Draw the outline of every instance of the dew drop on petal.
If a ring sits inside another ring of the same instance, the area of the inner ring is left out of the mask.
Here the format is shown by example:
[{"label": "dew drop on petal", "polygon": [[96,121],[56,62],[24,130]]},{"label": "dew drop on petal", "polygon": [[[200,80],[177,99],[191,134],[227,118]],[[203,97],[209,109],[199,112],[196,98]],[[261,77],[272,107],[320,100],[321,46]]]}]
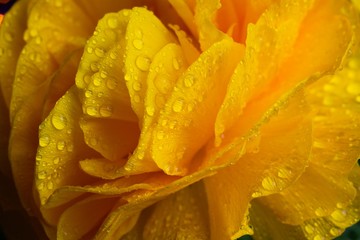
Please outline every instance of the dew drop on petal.
[{"label": "dew drop on petal", "polygon": [[106,117],[110,117],[112,115],[113,111],[111,106],[107,105],[104,105],[100,107],[99,112],[101,116]]},{"label": "dew drop on petal", "polygon": [[331,217],[335,220],[339,222],[344,222],[346,220],[347,216],[346,211],[344,210],[334,210],[336,211],[332,212]]},{"label": "dew drop on petal", "polygon": [[48,190],[52,190],[54,186],[53,182],[51,181],[50,180],[47,184],[47,188]]},{"label": "dew drop on petal", "polygon": [[113,17],[112,17],[108,19],[107,22],[108,26],[113,29],[117,28],[118,26],[118,22],[117,18]]},{"label": "dew drop on petal", "polygon": [[149,116],[153,116],[155,112],[155,108],[151,106],[147,106],[146,108],[146,112]]},{"label": "dew drop on petal", "polygon": [[66,142],[61,140],[57,142],[57,149],[60,151],[64,150],[66,144],[64,143]]},{"label": "dew drop on petal", "polygon": [[310,234],[311,234],[315,231],[314,230],[313,226],[309,225],[306,225],[305,227],[305,231]]},{"label": "dew drop on petal", "polygon": [[90,98],[93,94],[94,93],[90,90],[86,90],[85,92],[85,96],[86,98]]},{"label": "dew drop on petal", "polygon": [[186,77],[185,75],[184,82],[184,86],[189,88],[192,87],[195,81],[195,77],[192,75],[187,75]]},{"label": "dew drop on petal", "polygon": [[46,172],[44,171],[40,171],[39,173],[38,171],[37,178],[41,180],[42,180],[46,178]]},{"label": "dew drop on petal", "polygon": [[40,147],[44,147],[48,146],[50,142],[50,138],[47,136],[43,136],[39,138],[39,143]]},{"label": "dew drop on petal", "polygon": [[136,60],[136,66],[142,71],[147,71],[149,69],[151,61],[148,57],[142,56],[138,56]]},{"label": "dew drop on petal", "polygon": [[139,50],[141,50],[143,47],[143,41],[139,39],[134,39],[136,40],[132,40],[134,41],[132,42],[134,47]]},{"label": "dew drop on petal", "polygon": [[173,104],[172,108],[174,112],[178,112],[177,113],[182,111],[184,103],[183,99],[177,99]]},{"label": "dew drop on petal", "polygon": [[60,157],[55,157],[53,160],[54,165],[55,164],[59,164],[60,160]]},{"label": "dew drop on petal", "polygon": [[141,83],[139,82],[134,82],[133,85],[133,89],[136,91],[140,91],[141,89]]},{"label": "dew drop on petal", "polygon": [[54,113],[51,119],[52,124],[57,130],[61,130],[65,128],[67,124],[67,120],[65,116],[63,114],[59,113],[55,113],[55,115]]},{"label": "dew drop on petal", "polygon": [[103,49],[99,48],[95,48],[95,55],[101,58],[102,57],[104,57],[105,53]]},{"label": "dew drop on petal", "polygon": [[276,184],[274,180],[270,177],[267,177],[262,180],[262,185],[265,190],[267,190],[271,191],[276,189]]}]

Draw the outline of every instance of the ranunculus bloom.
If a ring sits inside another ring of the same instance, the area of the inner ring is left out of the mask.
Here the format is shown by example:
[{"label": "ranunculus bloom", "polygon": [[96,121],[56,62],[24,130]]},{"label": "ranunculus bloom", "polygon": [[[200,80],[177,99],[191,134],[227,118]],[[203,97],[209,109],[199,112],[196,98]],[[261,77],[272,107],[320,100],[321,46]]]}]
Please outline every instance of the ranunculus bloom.
[{"label": "ranunculus bloom", "polygon": [[[3,102],[1,109],[1,129],[8,132],[8,114],[10,119],[9,158],[16,187],[24,209],[39,220],[49,239],[235,239],[245,234],[253,234],[256,239],[331,239],[359,219],[359,201],[360,171],[357,161],[360,153],[360,42],[358,2],[345,0],[221,0],[97,0],[20,0],[5,17],[0,30],[0,77]],[[2,157],[1,164],[6,166],[8,158]],[[2,138],[2,155],[7,138]]]}]

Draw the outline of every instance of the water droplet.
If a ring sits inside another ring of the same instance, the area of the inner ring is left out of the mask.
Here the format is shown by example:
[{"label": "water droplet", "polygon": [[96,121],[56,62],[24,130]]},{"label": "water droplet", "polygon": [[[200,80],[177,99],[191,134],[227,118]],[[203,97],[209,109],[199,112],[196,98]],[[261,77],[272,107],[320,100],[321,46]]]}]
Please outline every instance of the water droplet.
[{"label": "water droplet", "polygon": [[178,99],[173,103],[172,107],[173,111],[179,113],[177,112],[181,112],[183,108],[184,102],[184,100],[182,99]]},{"label": "water droplet", "polygon": [[314,238],[314,240],[323,240],[324,238],[320,235],[316,235]]},{"label": "water droplet", "polygon": [[51,119],[52,124],[57,130],[61,130],[65,128],[67,124],[67,120],[65,116],[63,114],[59,113],[54,113]]},{"label": "water droplet", "polygon": [[144,158],[145,154],[145,152],[143,151],[139,151],[137,155],[138,159],[142,160]]},{"label": "water droplet", "polygon": [[99,112],[102,117],[110,117],[112,115],[113,111],[112,107],[108,105],[104,105],[100,107]]},{"label": "water droplet", "polygon": [[39,143],[40,147],[44,147],[48,146],[50,142],[50,138],[47,136],[43,136],[39,138]]},{"label": "water droplet", "polygon": [[96,47],[95,52],[96,56],[100,57],[100,58],[104,57],[105,53],[103,49],[97,48]]},{"label": "water droplet", "polygon": [[89,75],[84,75],[83,80],[85,84],[89,84],[91,80],[91,76]]},{"label": "water droplet", "polygon": [[139,95],[135,95],[134,98],[134,102],[136,103],[140,103],[141,99]]},{"label": "water droplet", "polygon": [[122,10],[122,14],[126,17],[130,15],[130,10],[124,9],[126,10]]},{"label": "water droplet", "polygon": [[141,89],[141,83],[136,81],[136,82],[133,83],[133,89],[136,91],[140,91]]},{"label": "water droplet", "polygon": [[117,18],[113,17],[110,17],[107,21],[108,26],[113,29],[117,28],[118,26],[118,22]]},{"label": "water droplet", "polygon": [[86,90],[85,93],[85,97],[88,98],[92,96],[93,94],[94,93],[90,90]]},{"label": "water droplet", "polygon": [[94,53],[92,52],[94,51],[92,47],[88,46],[86,49],[86,51],[90,54]]},{"label": "water droplet", "polygon": [[173,60],[173,66],[175,70],[179,70],[180,69],[180,65],[178,60],[175,58]]},{"label": "water droplet", "polygon": [[159,140],[162,140],[163,139],[165,135],[163,131],[159,130],[161,131],[158,131],[156,135]]},{"label": "water droplet", "polygon": [[346,210],[335,210],[335,211],[331,213],[331,217],[335,220],[339,222],[344,222],[346,219]]},{"label": "water droplet", "polygon": [[105,71],[101,71],[100,73],[100,77],[105,79],[106,77],[107,79],[108,73]]},{"label": "water droplet", "polygon": [[117,84],[117,81],[116,80],[112,78],[108,78],[106,84],[107,87],[112,90],[116,88]]},{"label": "water droplet", "polygon": [[279,170],[277,174],[278,176],[278,177],[286,179],[287,178],[291,177],[291,175],[292,171],[288,169],[283,168]]},{"label": "water droplet", "polygon": [[41,183],[37,185],[38,190],[40,190],[40,191],[44,189],[44,184],[42,181]]},{"label": "water droplet", "polygon": [[320,207],[315,210],[315,214],[320,217],[321,216],[325,216],[326,213],[325,212],[323,208],[321,207]]},{"label": "water droplet", "polygon": [[98,142],[98,140],[97,139],[93,137],[92,139],[91,137],[89,144],[92,146],[96,146]]},{"label": "water droplet", "polygon": [[47,184],[47,188],[48,190],[52,190],[54,186],[53,182],[51,181],[50,180]]},{"label": "water droplet", "polygon": [[60,158],[59,157],[55,157],[53,160],[54,165],[55,164],[59,164],[60,160]]},{"label": "water droplet", "polygon": [[57,149],[60,151],[64,150],[66,144],[65,141],[60,140],[60,141],[57,142]]},{"label": "water droplet", "polygon": [[149,116],[153,116],[155,112],[155,108],[152,106],[147,106],[146,108],[146,112]]},{"label": "water droplet", "polygon": [[136,62],[136,66],[142,71],[147,71],[149,69],[151,61],[148,57],[142,56],[141,55],[137,57]]},{"label": "water droplet", "polygon": [[37,178],[40,180],[44,180],[45,179],[47,175],[45,171],[40,171],[39,173],[38,171]]},{"label": "water droplet", "polygon": [[98,64],[94,62],[95,63],[91,63],[90,65],[90,69],[94,72],[98,72],[99,68],[98,69]]},{"label": "water droplet", "polygon": [[195,81],[195,77],[192,75],[187,75],[186,77],[185,75],[184,82],[185,87],[192,87]]},{"label": "water droplet", "polygon": [[99,113],[98,112],[96,108],[92,106],[88,106],[86,109],[86,113],[90,116],[95,116]]},{"label": "water droplet", "polygon": [[132,42],[134,47],[139,50],[141,50],[143,47],[143,41],[139,39],[134,39],[136,40],[132,40],[134,41]]},{"label": "water droplet", "polygon": [[93,80],[93,82],[94,86],[100,87],[99,86],[101,85],[102,81],[102,79],[100,77],[96,76],[95,76]]},{"label": "water droplet", "polygon": [[143,36],[143,34],[141,30],[139,29],[138,28],[135,32],[135,37],[139,38],[140,40]]},{"label": "water droplet", "polygon": [[312,225],[306,225],[305,227],[305,231],[310,234],[312,234],[314,231],[314,229]]},{"label": "water droplet", "polygon": [[263,188],[269,191],[275,190],[276,188],[276,183],[273,178],[269,177],[267,177],[262,180],[262,184]]},{"label": "water droplet", "polygon": [[339,229],[334,227],[330,229],[330,234],[335,237],[340,235],[342,231]]}]

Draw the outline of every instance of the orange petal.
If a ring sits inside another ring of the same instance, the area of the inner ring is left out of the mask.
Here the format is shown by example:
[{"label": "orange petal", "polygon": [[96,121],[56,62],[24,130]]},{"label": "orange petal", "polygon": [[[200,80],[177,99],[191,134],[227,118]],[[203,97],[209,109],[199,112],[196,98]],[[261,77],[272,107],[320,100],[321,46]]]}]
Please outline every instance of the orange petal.
[{"label": "orange petal", "polygon": [[[224,111],[220,111],[218,118],[219,129],[216,135],[226,134],[229,138],[244,135],[251,127],[280,96],[307,79],[317,79],[324,74],[334,70],[340,65],[341,59],[345,54],[352,40],[353,33],[348,18],[338,9],[351,7],[346,1],[337,1],[333,0],[323,4],[318,1],[302,3],[286,1],[275,4],[264,13],[255,25],[249,25],[245,57],[243,61],[244,66],[239,66],[238,81],[232,81],[223,105]],[[241,112],[241,117],[227,121],[227,112]],[[231,96],[230,94],[241,86],[243,90],[240,95]],[[344,35],[339,36],[338,31],[343,31]],[[302,49],[312,49],[306,52]],[[232,101],[238,104],[227,103]]]}]

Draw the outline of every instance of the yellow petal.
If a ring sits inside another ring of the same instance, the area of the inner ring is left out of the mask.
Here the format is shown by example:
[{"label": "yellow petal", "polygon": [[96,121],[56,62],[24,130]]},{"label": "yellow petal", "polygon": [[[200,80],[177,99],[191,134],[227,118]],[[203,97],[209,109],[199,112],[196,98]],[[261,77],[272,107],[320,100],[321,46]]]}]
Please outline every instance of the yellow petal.
[{"label": "yellow petal", "polygon": [[266,124],[261,129],[260,143],[255,145],[253,149],[248,149],[250,152],[241,157],[234,166],[230,166],[220,171],[215,175],[204,179],[208,197],[212,239],[218,239],[225,235],[228,238],[234,239],[243,235],[251,233],[246,224],[247,211],[251,198],[278,192],[287,187],[297,179],[302,173],[307,164],[311,148],[311,122],[308,115],[309,110],[304,102],[302,102],[303,95],[301,92],[296,94],[282,110]]},{"label": "yellow petal", "polygon": [[[198,150],[208,141],[211,136],[216,114],[225,94],[226,86],[233,71],[235,65],[239,60],[243,48],[230,40],[225,40],[214,45],[201,55],[198,60],[191,65],[178,80],[172,93],[159,117],[158,124],[154,130],[154,136],[152,146],[152,155],[158,166],[168,174],[173,175],[184,175],[188,170],[190,161]],[[220,77],[223,81],[217,81]]]},{"label": "yellow petal", "polygon": [[169,2],[174,8],[177,13],[182,19],[193,35],[194,36],[197,38],[198,37],[198,33],[194,20],[194,14],[193,10],[194,10],[189,2],[190,1],[178,0],[169,0]]},{"label": "yellow petal", "polygon": [[213,44],[227,38],[226,34],[220,31],[216,26],[213,21],[214,18],[218,9],[221,7],[220,0],[200,0],[196,2],[195,15],[194,20],[196,24],[198,29],[199,39],[201,50],[205,51],[207,49]]},{"label": "yellow petal", "polygon": [[147,86],[144,105],[146,114],[144,114],[142,124],[142,131],[137,148],[134,153],[129,159],[125,166],[125,170],[133,172],[156,171],[159,169],[154,162],[150,154],[152,137],[154,137],[153,130],[157,120],[167,100],[173,91],[175,85],[179,77],[184,71],[188,65],[183,55],[181,47],[173,43],[170,43],[157,52],[154,57],[149,69],[149,73],[146,80]]},{"label": "yellow petal", "polygon": [[348,61],[344,68],[334,76],[327,77],[315,84],[309,87],[307,91],[308,100],[312,107],[317,113],[313,121],[314,131],[312,163],[321,168],[329,169],[345,175],[352,169],[360,154],[360,127],[358,124],[360,120],[360,81],[358,76],[360,76],[360,53],[358,50]]},{"label": "yellow petal", "polygon": [[197,183],[192,185],[169,196],[160,202],[156,203],[150,216],[147,220],[143,232],[143,238],[146,239],[186,239],[184,238],[193,239],[209,239],[209,232],[206,196],[203,185],[202,183]]},{"label": "yellow petal", "polygon": [[16,68],[16,63],[22,48],[25,44],[23,38],[23,34],[25,30],[26,26],[27,9],[28,1],[22,1],[13,6],[11,11],[6,14],[6,17],[2,23],[0,30],[0,72],[1,90],[3,94],[5,102],[7,107],[9,108],[12,91],[12,82],[13,84]]},{"label": "yellow petal", "polygon": [[128,122],[110,119],[83,118],[80,122],[80,126],[82,130],[84,135],[84,139],[88,146],[95,150],[107,159],[114,161],[118,161],[127,158],[134,150],[137,145],[140,133],[137,123],[132,122]]},{"label": "yellow petal", "polygon": [[66,210],[62,215],[59,221],[58,226],[57,235],[57,239],[62,240],[73,240],[90,237],[94,234],[90,230],[96,230],[95,226],[96,227],[100,225],[104,217],[110,212],[112,207],[119,201],[117,198],[91,197],[89,197],[73,205]]},{"label": "yellow petal", "polygon": [[79,124],[80,117],[82,113],[80,103],[76,95],[76,89],[72,88],[59,100],[49,115],[39,127],[39,146],[36,157],[37,162],[36,165],[35,184],[42,204],[44,204],[52,193],[59,187],[67,185],[80,185],[89,183],[94,181],[94,179],[82,171],[78,165],[79,157],[83,158],[100,155],[94,151],[85,144]]},{"label": "yellow petal", "polygon": [[126,84],[130,95],[132,107],[137,116],[141,120],[145,112],[143,103],[145,98],[146,88],[146,79],[149,71],[150,65],[156,53],[167,44],[175,41],[175,39],[160,21],[149,11],[143,8],[133,8],[126,30],[125,41],[125,69],[124,67]]},{"label": "yellow petal", "polygon": [[84,113],[92,117],[105,118],[111,118],[135,122],[138,120],[131,107],[129,94],[124,80],[123,67],[124,67],[122,57],[124,53],[124,35],[129,19],[129,10],[125,10],[120,13],[110,13],[105,15],[99,22],[92,36],[88,41],[85,47],[83,56],[76,77],[76,86],[80,89],[82,105]]},{"label": "yellow petal", "polygon": [[[352,31],[350,23],[340,10],[342,7],[349,9],[349,4],[345,1],[327,1],[324,5],[318,1],[297,2],[291,1],[285,1],[275,4],[264,13],[255,25],[249,25],[246,43],[246,52],[242,64],[245,66],[239,66],[237,80],[231,81],[223,106],[224,110],[220,110],[217,122],[217,137],[223,133],[230,138],[243,135],[264,113],[282,95],[306,79],[317,79],[324,74],[335,70],[340,64],[352,40]],[[227,116],[234,111],[242,116],[237,118]],[[240,94],[232,96],[238,89],[243,89]],[[340,30],[344,35],[338,36]]]}]

